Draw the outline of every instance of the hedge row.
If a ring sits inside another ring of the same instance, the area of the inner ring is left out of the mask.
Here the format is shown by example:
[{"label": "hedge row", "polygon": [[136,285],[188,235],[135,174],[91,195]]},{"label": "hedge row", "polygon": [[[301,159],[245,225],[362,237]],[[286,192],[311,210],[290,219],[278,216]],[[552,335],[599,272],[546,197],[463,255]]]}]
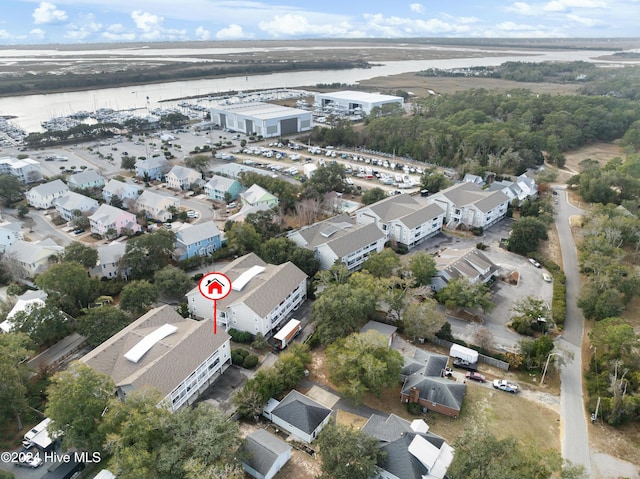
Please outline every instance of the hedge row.
[{"label": "hedge row", "polygon": [[238,348],[240,349],[232,349],[231,354],[232,364],[240,365],[247,369],[251,369],[255,367],[258,363],[259,359],[257,355],[251,354],[247,350]]},{"label": "hedge row", "polygon": [[552,318],[558,329],[563,329],[566,318],[566,277],[560,266],[556,263],[550,260],[544,259],[542,262],[543,266],[550,272],[553,278],[553,291],[551,309]]}]

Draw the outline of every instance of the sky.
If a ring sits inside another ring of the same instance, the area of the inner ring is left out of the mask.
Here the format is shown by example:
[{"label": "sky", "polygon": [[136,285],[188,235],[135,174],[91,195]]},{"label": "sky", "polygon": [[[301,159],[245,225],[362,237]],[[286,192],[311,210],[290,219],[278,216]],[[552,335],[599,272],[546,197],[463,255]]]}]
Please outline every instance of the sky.
[{"label": "sky", "polygon": [[418,2],[343,0],[304,1],[296,0],[76,0],[2,0],[0,12],[0,45],[73,43],[254,40],[268,39],[327,38],[490,37],[509,38],[640,37],[640,0],[433,0]]}]

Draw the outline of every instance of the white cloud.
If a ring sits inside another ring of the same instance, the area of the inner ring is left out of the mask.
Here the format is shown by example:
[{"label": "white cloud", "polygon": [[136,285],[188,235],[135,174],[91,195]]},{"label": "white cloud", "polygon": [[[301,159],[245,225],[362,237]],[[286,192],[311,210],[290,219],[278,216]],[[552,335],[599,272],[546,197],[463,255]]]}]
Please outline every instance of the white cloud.
[{"label": "white cloud", "polygon": [[109,25],[106,29],[102,34],[103,38],[110,41],[135,41],[136,37],[135,33],[126,31],[125,27],[121,24],[117,23]]},{"label": "white cloud", "polygon": [[485,37],[497,37],[530,38],[554,38],[567,37],[566,32],[542,25],[535,25],[521,24],[514,22],[508,21],[497,24],[494,29],[489,29],[485,30]]},{"label": "white cloud", "polygon": [[421,14],[425,13],[425,9],[423,5],[419,3],[413,3],[409,5],[411,11]]},{"label": "white cloud", "polygon": [[462,34],[467,34],[471,31],[467,24],[477,21],[472,17],[462,17],[464,18],[449,17],[450,21],[446,21],[438,19],[419,20],[393,16],[391,17],[386,17],[381,14],[364,14],[367,21],[367,29],[374,36],[391,37],[415,36],[439,34],[449,34],[453,35]]},{"label": "white cloud", "polygon": [[227,27],[220,30],[216,33],[216,39],[221,40],[243,39],[249,37],[244,32],[241,26],[236,24],[232,24]]},{"label": "white cloud", "polygon": [[208,40],[210,37],[210,32],[202,26],[198,26],[196,29],[195,33],[198,40],[203,40],[201,41]]},{"label": "white cloud", "polygon": [[95,16],[91,13],[86,15],[81,15],[78,22],[75,22],[67,26],[67,31],[65,34],[66,38],[76,41],[81,41],[89,38],[99,32],[103,29],[103,25],[95,21]]},{"label": "white cloud", "polygon": [[552,0],[543,6],[543,10],[549,12],[561,12],[568,11],[574,8],[603,8],[607,6],[606,2],[599,0]]},{"label": "white cloud", "polygon": [[41,2],[32,14],[35,24],[48,24],[62,22],[68,19],[66,12],[57,8],[54,4],[47,2]]},{"label": "white cloud", "polygon": [[29,31],[29,37],[33,39],[44,39],[46,35],[45,31],[39,28],[35,28]]},{"label": "white cloud", "polygon": [[347,22],[319,23],[312,23],[305,15],[299,14],[287,14],[283,15],[276,15],[268,21],[263,21],[259,23],[258,27],[273,37],[279,38],[290,36],[301,36],[334,37],[338,36],[351,37],[362,34],[359,32],[353,32],[352,26]]},{"label": "white cloud", "polygon": [[137,28],[141,30],[145,33],[151,33],[156,32],[162,28],[162,24],[164,20],[162,17],[138,10],[136,10],[131,13],[131,17],[133,20]]},{"label": "white cloud", "polygon": [[593,27],[602,26],[606,23],[598,19],[589,18],[576,15],[572,14],[567,14],[567,18],[572,21],[588,27]]},{"label": "white cloud", "polygon": [[528,16],[536,15],[535,9],[527,3],[521,2],[514,2],[511,6],[507,7],[507,11],[517,14],[521,15]]},{"label": "white cloud", "polygon": [[3,29],[0,29],[0,39],[7,39],[11,38],[11,34],[7,31]]}]

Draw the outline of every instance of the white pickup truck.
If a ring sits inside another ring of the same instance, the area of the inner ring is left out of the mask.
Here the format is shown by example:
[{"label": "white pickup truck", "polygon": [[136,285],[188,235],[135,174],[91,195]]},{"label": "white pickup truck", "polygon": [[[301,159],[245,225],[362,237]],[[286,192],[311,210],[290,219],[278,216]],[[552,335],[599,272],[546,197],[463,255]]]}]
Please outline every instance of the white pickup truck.
[{"label": "white pickup truck", "polygon": [[506,392],[515,393],[513,394],[518,393],[520,389],[518,385],[514,383],[512,383],[506,380],[494,380],[493,383],[493,388],[501,390]]}]

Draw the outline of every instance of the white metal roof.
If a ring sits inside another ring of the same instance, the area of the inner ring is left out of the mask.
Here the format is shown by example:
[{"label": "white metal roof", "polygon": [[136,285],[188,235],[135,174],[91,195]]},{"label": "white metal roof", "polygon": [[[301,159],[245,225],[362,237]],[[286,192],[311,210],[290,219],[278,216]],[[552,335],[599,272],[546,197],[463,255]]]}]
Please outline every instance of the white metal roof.
[{"label": "white metal roof", "polygon": [[241,274],[232,284],[232,290],[237,291],[241,291],[252,278],[261,273],[267,269],[265,267],[256,265]]},{"label": "white metal roof", "polygon": [[177,327],[169,324],[165,324],[149,334],[142,339],[124,355],[126,359],[136,364],[156,343],[177,331]]}]

